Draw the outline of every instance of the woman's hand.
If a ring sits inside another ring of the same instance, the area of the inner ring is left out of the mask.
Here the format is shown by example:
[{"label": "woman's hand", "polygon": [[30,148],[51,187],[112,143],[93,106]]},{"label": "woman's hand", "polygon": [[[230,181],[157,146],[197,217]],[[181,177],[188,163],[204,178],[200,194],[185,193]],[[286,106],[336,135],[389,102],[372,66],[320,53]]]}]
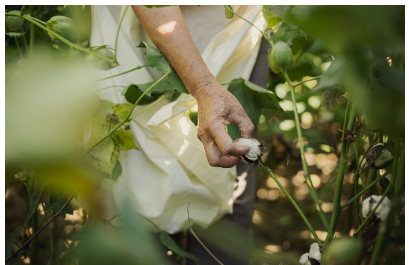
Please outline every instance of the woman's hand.
[{"label": "woman's hand", "polygon": [[194,95],[198,103],[198,119],[199,123],[198,132],[198,137],[203,144],[209,164],[213,166],[228,168],[235,166],[240,160],[240,156],[249,151],[248,146],[241,146],[234,144],[226,129],[226,125],[235,124],[240,128],[242,138],[251,138],[255,128],[253,124],[246,114],[243,108],[236,98],[222,86],[218,84],[209,85],[196,90]]}]

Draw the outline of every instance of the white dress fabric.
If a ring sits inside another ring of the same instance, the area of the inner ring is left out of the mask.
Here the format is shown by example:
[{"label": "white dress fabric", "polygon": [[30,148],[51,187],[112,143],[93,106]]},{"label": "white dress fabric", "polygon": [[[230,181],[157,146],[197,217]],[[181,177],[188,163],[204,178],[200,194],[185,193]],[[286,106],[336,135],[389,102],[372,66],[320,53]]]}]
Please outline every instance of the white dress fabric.
[{"label": "white dress fabric", "polygon": [[[205,228],[225,214],[232,212],[233,201],[232,196],[236,173],[235,168],[226,169],[209,166],[202,143],[197,139],[197,129],[184,112],[197,104],[191,95],[182,94],[177,101],[171,103],[165,98],[145,112],[138,116],[131,122],[136,144],[140,150],[121,151],[119,160],[123,168],[122,174],[116,181],[105,179],[98,194],[105,204],[100,213],[106,220],[116,214],[125,198],[131,201],[135,211],[150,219],[161,229],[169,233],[174,233],[188,228],[187,205],[190,200],[189,212],[191,221]],[[182,13],[192,36],[208,68],[220,83],[226,83],[236,78],[248,79],[256,59],[262,35],[259,31],[238,17],[231,20],[225,19],[224,6],[181,6]],[[142,40],[154,46],[134,14],[133,10],[129,7],[124,17],[118,40],[118,61],[120,65],[108,71],[100,71],[101,78],[117,74],[141,65],[146,65],[145,50],[137,47]],[[126,6],[92,6],[92,30],[90,42],[91,46],[108,45],[115,48],[115,40],[119,21]],[[130,84],[143,84],[159,79],[163,74],[153,69],[145,68],[100,82],[101,88],[111,86],[126,86]],[[233,6],[234,10],[261,29],[265,29],[265,22],[261,12],[261,6]],[[113,87],[99,92],[100,97],[115,103],[127,103],[126,99],[121,94],[123,87]],[[135,114],[148,105],[135,107]]]}]

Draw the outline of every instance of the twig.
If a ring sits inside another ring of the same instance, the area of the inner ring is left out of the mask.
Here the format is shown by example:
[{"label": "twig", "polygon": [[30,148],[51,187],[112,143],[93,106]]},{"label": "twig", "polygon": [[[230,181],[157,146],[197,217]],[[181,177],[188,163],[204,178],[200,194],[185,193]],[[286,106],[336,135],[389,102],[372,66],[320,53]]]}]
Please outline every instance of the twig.
[{"label": "twig", "polygon": [[273,173],[270,168],[268,168],[261,160],[260,163],[261,166],[274,180],[280,188],[285,194],[290,201],[294,206],[302,218],[313,235],[318,244],[321,245],[322,243],[312,226],[297,204],[291,196],[282,185],[278,180]]},{"label": "twig", "polygon": [[190,203],[190,201],[188,201],[187,211],[188,217],[189,229],[190,231],[202,246],[219,264],[224,265],[224,264],[215,257],[212,253],[204,244],[195,233],[192,228],[191,226],[189,212],[189,208],[188,210]]},{"label": "twig", "polygon": [[147,65],[142,65],[144,66],[140,66],[136,67],[124,72],[111,76],[103,78],[96,80],[96,82],[101,81],[112,78],[118,76],[126,74],[133,71],[138,70],[142,68],[149,66]]},{"label": "twig", "polygon": [[60,210],[45,224],[29,239],[9,258],[6,260],[6,264],[8,262],[14,257],[39,234],[53,221],[59,216],[70,203],[75,196],[76,194],[76,190],[72,195]]},{"label": "twig", "polygon": [[315,80],[322,78],[322,76],[318,76],[311,78],[300,82],[293,85],[295,87],[296,87],[304,83]]},{"label": "twig", "polygon": [[117,63],[117,46],[119,34],[122,23],[126,13],[129,7],[129,5],[127,5],[124,11],[124,13],[123,13],[119,23],[116,36],[115,45],[115,50],[113,62],[116,63]]},{"label": "twig", "polygon": [[286,71],[282,71],[283,75],[285,79],[289,85],[291,93],[293,108],[295,118],[295,122],[297,131],[297,135],[299,140],[300,149],[300,153],[303,171],[306,182],[311,194],[311,196],[318,207],[318,213],[325,228],[328,230],[329,228],[328,220],[327,220],[319,202],[318,197],[310,177],[307,164],[305,158],[305,154],[302,134],[300,121],[298,112],[297,108],[294,87],[291,83],[291,81]]}]

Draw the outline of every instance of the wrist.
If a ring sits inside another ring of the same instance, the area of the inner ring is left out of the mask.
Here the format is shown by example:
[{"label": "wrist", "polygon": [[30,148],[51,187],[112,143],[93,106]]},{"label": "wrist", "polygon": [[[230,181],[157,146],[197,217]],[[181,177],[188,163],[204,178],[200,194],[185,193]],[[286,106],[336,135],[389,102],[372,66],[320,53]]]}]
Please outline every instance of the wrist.
[{"label": "wrist", "polygon": [[194,88],[191,92],[192,96],[196,99],[199,104],[209,98],[217,96],[217,94],[221,92],[221,89],[225,89],[216,81],[218,80],[215,80],[211,82],[202,83]]}]

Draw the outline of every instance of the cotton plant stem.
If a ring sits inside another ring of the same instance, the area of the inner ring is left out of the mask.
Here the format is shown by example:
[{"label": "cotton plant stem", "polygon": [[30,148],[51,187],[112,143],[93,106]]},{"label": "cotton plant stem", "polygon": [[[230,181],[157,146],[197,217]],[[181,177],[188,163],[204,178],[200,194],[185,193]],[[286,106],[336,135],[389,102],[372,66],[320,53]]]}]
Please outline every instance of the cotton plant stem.
[{"label": "cotton plant stem", "polygon": [[381,180],[388,174],[391,172],[386,172],[381,176],[371,183],[360,192],[358,193],[346,203],[341,206],[341,210],[343,209],[355,201],[360,198],[361,194],[362,195],[369,190],[376,184]]},{"label": "cotton plant stem", "polygon": [[126,74],[130,72],[134,72],[133,71],[141,69],[148,66],[149,65],[144,65],[142,66],[138,66],[136,67],[121,73],[111,76],[103,78],[96,80],[96,82],[101,81],[115,77]]},{"label": "cotton plant stem", "polygon": [[[69,46],[70,47],[75,49],[80,50],[86,53],[91,54],[104,60],[108,61],[112,63],[113,62],[112,60],[87,49],[81,46],[82,45],[75,44],[69,41],[53,31],[49,29],[45,26],[38,22],[33,18],[29,16],[23,14],[22,18],[41,28],[50,33],[51,33],[58,39]],[[20,17],[20,15],[19,14],[11,13],[5,13],[5,16],[16,16]]]},{"label": "cotton plant stem", "polygon": [[377,237],[374,239],[372,243],[375,243],[375,248],[374,246],[369,264],[370,265],[375,265],[379,264],[381,255],[385,251],[388,246],[391,234],[391,230],[393,229],[396,215],[397,214],[399,209],[397,208],[399,207],[401,202],[400,202],[404,195],[405,194],[401,194],[401,196],[398,196],[393,202],[390,209],[387,220],[385,222],[380,224],[384,227],[382,228],[381,228],[379,233]]},{"label": "cotton plant stem", "polygon": [[251,25],[258,30],[259,30],[259,31],[270,44],[273,48],[274,44],[271,38],[268,37],[265,33],[266,32],[264,32],[257,27],[251,22],[239,15],[235,12],[234,11],[230,6],[227,6],[228,9],[237,16],[245,21]]},{"label": "cotton plant stem", "polygon": [[126,13],[129,7],[129,5],[127,5],[122,15],[119,23],[118,26],[115,42],[115,51],[113,61],[115,63],[117,63],[117,46],[119,34],[122,23]]},{"label": "cotton plant stem", "polygon": [[18,49],[19,53],[21,59],[24,59],[23,54],[18,41],[17,37],[14,37],[15,42]]},{"label": "cotton plant stem", "polygon": [[286,190],[278,180],[273,173],[270,168],[269,168],[262,162],[261,161],[260,165],[264,170],[265,172],[269,174],[269,176],[273,178],[273,179],[284,193],[290,201],[294,206],[302,218],[313,235],[318,244],[321,245],[322,243],[320,239],[318,237],[315,231],[311,225],[308,220],[299,207],[292,197]]},{"label": "cotton plant stem", "polygon": [[[33,51],[35,39],[35,31],[34,24],[31,23],[30,26],[30,41],[29,39],[30,43],[29,58],[32,58],[33,56]],[[32,12],[32,6],[30,6],[30,15]]]},{"label": "cotton plant stem", "polygon": [[188,217],[189,229],[190,231],[202,246],[211,256],[213,259],[221,265],[223,265],[223,263],[219,260],[216,257],[205,245],[196,234],[193,230],[190,223],[189,209],[190,201],[188,201],[187,211]]},{"label": "cotton plant stem", "polygon": [[295,84],[294,87],[296,87],[307,82],[320,79],[321,78],[323,77],[321,76],[317,76],[312,78],[311,78],[300,82]]},{"label": "cotton plant stem", "polygon": [[330,229],[329,228],[328,222],[326,218],[319,202],[317,194],[315,190],[308,171],[308,167],[305,158],[305,154],[302,134],[298,111],[297,109],[296,102],[294,87],[292,86],[291,81],[286,71],[282,71],[285,78],[290,87],[291,94],[294,113],[297,132],[300,148],[300,152],[303,170],[307,185],[310,191],[312,197],[314,201],[318,207],[318,212],[322,222],[326,230]]},{"label": "cotton plant stem", "polygon": [[[334,198],[333,205],[333,210],[331,218],[330,227],[328,231],[327,238],[326,237],[324,248],[332,241],[336,228],[336,227],[341,210],[341,198],[344,175],[347,163],[347,144],[345,138],[346,131],[347,127],[347,122],[351,101],[351,97],[348,98],[347,107],[345,113],[343,129],[342,138],[341,140],[342,144],[342,151],[338,169],[338,173],[336,182]],[[356,118],[350,117],[354,119]]]},{"label": "cotton plant stem", "polygon": [[45,224],[33,235],[12,255],[6,260],[6,264],[8,262],[14,257],[26,246],[44,230],[47,226],[59,216],[70,203],[72,201],[76,194],[76,192],[74,192],[61,209]]},{"label": "cotton plant stem", "polygon": [[[86,154],[95,147],[101,143],[109,137],[123,125],[127,122],[147,109],[149,108],[146,108],[146,109],[131,117],[131,115],[133,111],[139,102],[144,96],[147,92],[151,90],[151,89],[168,75],[172,72],[170,71],[169,71],[148,88],[138,99],[133,106],[132,110],[131,110],[126,118],[116,127],[112,130],[100,140],[85,152],[85,154]],[[156,104],[159,101],[157,101],[150,105]]]},{"label": "cotton plant stem", "polygon": [[[50,255],[48,260],[47,265],[50,265],[52,261],[54,249],[54,244],[52,232],[51,226],[47,226],[47,229],[49,233],[50,241]],[[45,210],[45,203],[42,203],[43,210],[44,212],[44,216],[45,216],[47,223],[49,220],[47,214]]]}]

